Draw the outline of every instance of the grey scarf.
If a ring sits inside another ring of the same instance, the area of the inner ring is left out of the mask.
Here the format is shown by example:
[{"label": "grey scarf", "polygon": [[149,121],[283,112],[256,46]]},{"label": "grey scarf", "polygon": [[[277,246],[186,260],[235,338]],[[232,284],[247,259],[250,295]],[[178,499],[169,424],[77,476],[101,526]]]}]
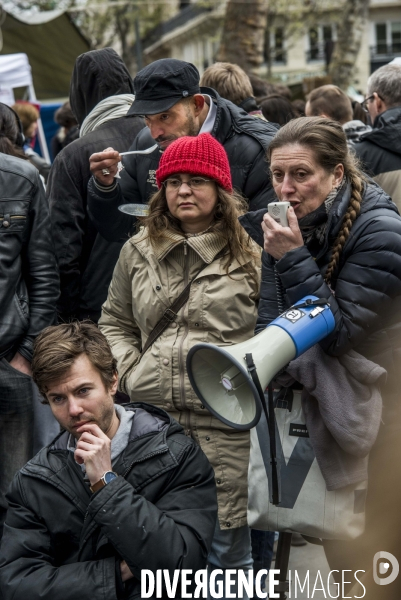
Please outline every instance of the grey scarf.
[{"label": "grey scarf", "polygon": [[135,96],[131,94],[121,94],[106,98],[97,104],[85,119],[82,124],[80,130],[80,138],[94,130],[105,122],[122,117],[126,115],[134,100]]},{"label": "grey scarf", "polygon": [[324,243],[327,227],[328,219],[328,215],[332,207],[333,203],[339,192],[343,188],[346,178],[344,177],[341,183],[338,187],[333,188],[322,205],[315,210],[298,220],[298,222],[305,245],[309,244],[315,238],[320,246]]}]

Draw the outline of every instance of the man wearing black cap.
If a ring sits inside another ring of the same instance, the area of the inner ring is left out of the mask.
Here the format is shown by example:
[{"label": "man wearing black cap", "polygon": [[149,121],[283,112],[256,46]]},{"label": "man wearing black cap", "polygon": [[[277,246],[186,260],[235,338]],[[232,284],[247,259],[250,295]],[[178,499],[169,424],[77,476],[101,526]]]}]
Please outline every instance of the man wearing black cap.
[{"label": "man wearing black cap", "polygon": [[224,146],[229,160],[234,188],[243,194],[249,202],[250,210],[256,210],[266,206],[274,197],[265,156],[267,147],[276,133],[276,127],[269,123],[253,118],[229,101],[222,98],[212,88],[199,88],[199,73],[193,64],[174,59],[162,59],[154,62],[140,71],[134,80],[135,100],[127,114],[144,115],[147,127],[139,133],[130,149],[140,152],[124,158],[121,179],[114,179],[118,171],[118,163],[121,159],[118,151],[111,148],[91,156],[90,167],[93,177],[88,184],[88,205],[91,216],[102,235],[111,242],[126,237],[131,233],[134,218],[117,210],[119,206],[127,203],[144,204],[157,189],[155,175],[162,151],[174,140],[185,135],[195,136],[201,133],[210,133]]}]

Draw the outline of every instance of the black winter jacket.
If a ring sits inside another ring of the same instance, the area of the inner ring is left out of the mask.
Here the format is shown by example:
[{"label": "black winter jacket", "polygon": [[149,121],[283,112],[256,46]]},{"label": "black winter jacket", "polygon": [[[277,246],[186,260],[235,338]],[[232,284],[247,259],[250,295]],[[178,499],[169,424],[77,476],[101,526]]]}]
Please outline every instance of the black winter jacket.
[{"label": "black winter jacket", "polygon": [[[84,481],[81,469],[75,462],[72,452],[66,449],[68,435],[65,431],[48,447],[40,451],[15,477],[7,496],[9,504],[0,553],[0,588],[3,600],[111,600],[140,597],[141,569],[168,569],[171,577],[174,569],[200,569],[205,567],[214,531],[217,509],[216,494],[213,471],[201,449],[183,433],[181,426],[163,411],[147,404],[129,404],[126,409],[135,409],[129,443],[112,467],[120,476],[93,495]],[[122,585],[119,564],[124,558],[135,578]]]},{"label": "black winter jacket", "polygon": [[[59,265],[61,294],[57,306],[60,321],[68,321],[74,318],[84,319],[88,318],[96,322],[100,318],[102,304],[106,300],[108,288],[122,245],[118,243],[111,244],[102,237],[88,216],[87,207],[87,187],[91,174],[89,168],[89,158],[92,153],[102,151],[108,147],[114,147],[121,151],[128,150],[139,131],[144,127],[144,120],[138,117],[121,117],[107,122],[65,147],[57,156],[52,167],[46,191],[50,206],[50,212],[55,242],[57,260]],[[85,53],[78,58],[73,73],[70,92],[70,100],[75,116],[80,123],[101,100],[112,95],[122,93],[132,93],[133,87],[130,76],[122,60],[114,50],[108,48],[98,51]]]},{"label": "black winter jacket", "polygon": [[[332,280],[333,292],[323,280],[331,255],[331,250],[341,225],[350,198],[350,186],[339,192],[330,212],[325,242],[316,255],[312,255],[307,245],[288,252],[276,263],[270,255],[263,251],[261,295],[256,332],[260,331],[279,315],[274,267],[283,286],[285,306],[289,307],[306,295],[328,298],[335,318],[335,330],[320,344],[329,355],[338,356],[353,349],[382,366],[388,371],[388,378],[386,398],[388,409],[400,407],[398,378],[401,367],[401,218],[394,204],[381,188],[372,183],[366,186],[360,213],[352,227],[350,235],[340,256],[339,267]],[[263,246],[263,233],[260,227],[264,210],[256,213],[248,213],[239,219],[253,239]]]},{"label": "black winter jacket", "polygon": [[390,196],[397,206],[401,211],[401,107],[397,107],[389,109],[378,116],[375,120],[373,130],[361,136],[359,140],[355,142],[353,148],[356,154],[361,161],[364,169],[384,190]]},{"label": "black winter jacket", "polygon": [[[277,130],[275,125],[249,115],[229,101],[222,98],[212,88],[201,88],[201,92],[212,97],[217,106],[216,119],[212,134],[224,147],[228,156],[234,188],[249,200],[249,207],[254,210],[264,207],[274,198],[266,157],[266,151]],[[114,241],[128,238],[135,222],[134,218],[118,211],[118,206],[127,203],[147,203],[149,199],[157,190],[155,175],[161,155],[161,150],[157,149],[149,155],[135,155],[124,157],[125,170],[121,174],[120,182],[113,191],[102,191],[97,188],[91,178],[88,188],[88,205],[90,214],[98,229],[107,240]],[[136,150],[146,149],[156,144],[147,127],[138,136],[131,149]]]},{"label": "black winter jacket", "polygon": [[0,153],[0,358],[11,356],[17,351],[28,360],[32,359],[33,340],[47,326],[54,324],[56,315],[55,307],[59,292],[59,282],[52,240],[49,212],[42,183],[36,168],[27,161]]}]

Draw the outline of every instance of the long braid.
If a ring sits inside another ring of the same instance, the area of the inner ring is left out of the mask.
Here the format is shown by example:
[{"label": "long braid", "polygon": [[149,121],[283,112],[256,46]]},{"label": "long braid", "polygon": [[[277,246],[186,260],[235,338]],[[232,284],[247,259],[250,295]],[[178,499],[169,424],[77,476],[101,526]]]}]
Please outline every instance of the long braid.
[{"label": "long braid", "polygon": [[333,274],[336,271],[341,253],[348,238],[353,224],[359,214],[362,200],[363,181],[356,171],[349,174],[351,179],[351,196],[348,208],[344,216],[341,228],[333,246],[331,259],[327,268],[325,275],[325,280],[328,285],[330,285]]}]

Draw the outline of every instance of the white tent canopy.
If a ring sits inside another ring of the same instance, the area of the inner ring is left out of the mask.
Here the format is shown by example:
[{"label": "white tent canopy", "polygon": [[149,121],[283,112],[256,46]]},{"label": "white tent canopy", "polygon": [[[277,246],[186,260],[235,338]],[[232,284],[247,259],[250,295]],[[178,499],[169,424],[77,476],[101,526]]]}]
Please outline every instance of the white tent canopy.
[{"label": "white tent canopy", "polygon": [[[33,84],[31,67],[29,63],[28,56],[24,53],[14,53],[16,54],[0,55],[0,90],[1,100],[9,104],[13,102],[13,94],[12,89],[20,87],[28,87],[29,95],[29,99],[32,103],[36,101],[36,96]],[[42,123],[39,117],[38,124],[38,136],[40,148],[45,159],[50,163],[50,158]],[[9,91],[8,97],[11,101],[7,102],[7,91]]]},{"label": "white tent canopy", "polygon": [[28,57],[25,53],[16,53],[18,54],[0,55],[0,88],[7,88],[11,89],[19,87],[32,86],[32,74],[29,62]]}]

